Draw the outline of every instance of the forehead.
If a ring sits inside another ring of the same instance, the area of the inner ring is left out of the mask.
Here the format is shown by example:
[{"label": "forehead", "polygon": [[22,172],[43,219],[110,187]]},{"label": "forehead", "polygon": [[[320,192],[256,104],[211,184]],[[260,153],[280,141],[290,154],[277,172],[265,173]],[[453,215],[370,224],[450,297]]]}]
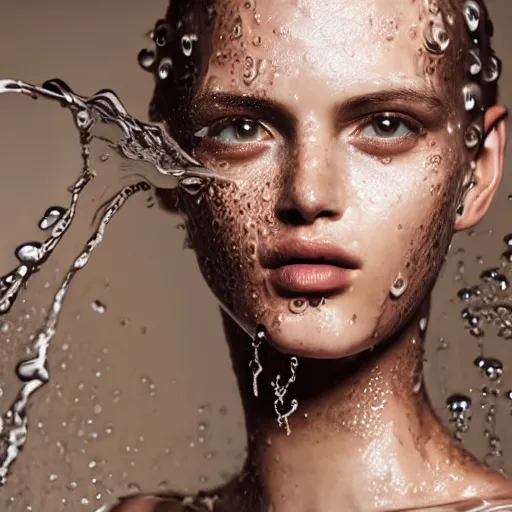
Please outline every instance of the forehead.
[{"label": "forehead", "polygon": [[[208,75],[214,75],[219,89],[230,89],[241,84],[233,76],[252,72],[244,68],[249,61],[254,66],[259,63],[266,73],[260,73],[257,68],[253,74],[266,74],[266,79],[258,79],[275,84],[276,80],[287,83],[306,77],[312,87],[331,90],[333,85],[363,87],[369,82],[404,82],[436,89],[443,89],[436,69],[441,67],[447,55],[434,55],[425,47],[425,37],[431,36],[432,23],[450,33],[453,18],[444,5],[438,10],[432,8],[432,0],[220,0],[216,2],[217,19],[208,71]],[[451,40],[446,53],[451,52]],[[271,78],[266,68],[271,68]]]}]

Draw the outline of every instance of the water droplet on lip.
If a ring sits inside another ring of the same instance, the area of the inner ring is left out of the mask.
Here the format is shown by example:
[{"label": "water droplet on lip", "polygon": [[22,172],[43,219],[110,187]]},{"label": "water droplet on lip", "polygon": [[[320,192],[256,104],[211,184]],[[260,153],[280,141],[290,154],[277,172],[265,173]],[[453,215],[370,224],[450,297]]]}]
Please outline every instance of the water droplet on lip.
[{"label": "water droplet on lip", "polygon": [[474,32],[478,29],[480,18],[480,9],[477,2],[474,0],[467,0],[464,5],[463,11],[465,20],[468,28],[470,32]]},{"label": "water droplet on lip", "polygon": [[138,62],[141,67],[146,70],[148,70],[152,67],[155,62],[156,58],[156,55],[154,51],[146,49],[141,49],[137,57]]}]

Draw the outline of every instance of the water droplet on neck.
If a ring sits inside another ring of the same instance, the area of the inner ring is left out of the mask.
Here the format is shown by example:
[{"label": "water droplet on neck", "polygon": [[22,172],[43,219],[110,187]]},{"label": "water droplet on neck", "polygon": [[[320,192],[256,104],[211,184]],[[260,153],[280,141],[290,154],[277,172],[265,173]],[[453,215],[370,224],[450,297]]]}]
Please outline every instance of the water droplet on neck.
[{"label": "water droplet on neck", "polygon": [[161,61],[158,68],[158,74],[159,78],[163,80],[167,78],[170,74],[172,69],[172,60],[169,58],[165,58],[161,60]]},{"label": "water droplet on neck", "polygon": [[142,49],[138,54],[137,59],[140,66],[145,70],[150,70],[154,63],[156,59],[156,55],[154,51],[146,49]]},{"label": "water droplet on neck", "polygon": [[470,32],[475,32],[478,28],[480,20],[480,9],[477,2],[474,0],[467,0],[464,5],[463,10],[465,20],[468,28]]},{"label": "water droplet on neck", "polygon": [[242,20],[240,16],[237,16],[234,27],[233,28],[233,38],[237,39],[241,37],[242,37],[243,32],[242,27]]},{"label": "water droplet on neck", "polygon": [[307,309],[309,305],[309,303],[307,299],[299,298],[297,298],[290,301],[289,306],[290,311],[295,314],[299,314],[304,313]]},{"label": "water droplet on neck", "polygon": [[398,275],[393,282],[390,291],[391,296],[395,298],[398,298],[402,296],[405,291],[407,287],[407,283],[404,277],[400,274],[398,274]]},{"label": "water droplet on neck", "polygon": [[96,300],[92,302],[91,305],[92,310],[100,314],[102,314],[106,312],[106,308],[107,309],[105,304],[98,300]]}]

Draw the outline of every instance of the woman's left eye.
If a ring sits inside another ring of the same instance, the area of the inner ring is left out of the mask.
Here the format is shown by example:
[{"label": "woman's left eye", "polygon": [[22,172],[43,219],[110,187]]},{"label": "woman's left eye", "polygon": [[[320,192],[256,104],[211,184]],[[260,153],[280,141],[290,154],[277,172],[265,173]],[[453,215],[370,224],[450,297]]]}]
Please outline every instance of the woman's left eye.
[{"label": "woman's left eye", "polygon": [[268,137],[269,134],[267,130],[258,122],[246,119],[235,119],[220,124],[220,126],[214,127],[211,128],[207,136],[229,144],[258,142]]},{"label": "woman's left eye", "polygon": [[420,127],[414,125],[412,122],[408,121],[401,117],[391,114],[380,114],[371,119],[360,133],[363,137],[372,138],[382,138],[389,139],[405,137],[413,133],[417,133],[421,131]]}]

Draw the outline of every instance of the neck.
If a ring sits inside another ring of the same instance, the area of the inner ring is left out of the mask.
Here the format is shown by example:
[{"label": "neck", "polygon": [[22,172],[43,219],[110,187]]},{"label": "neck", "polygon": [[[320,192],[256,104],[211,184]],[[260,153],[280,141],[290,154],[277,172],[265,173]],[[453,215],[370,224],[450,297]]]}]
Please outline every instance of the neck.
[{"label": "neck", "polygon": [[[247,364],[253,354],[243,347],[252,346],[230,319],[224,318],[245,411],[249,437],[249,456],[246,464],[245,495],[254,496],[258,488],[261,504],[248,506],[247,510],[270,510],[274,512],[329,512],[410,508],[461,500],[478,494],[481,480],[488,486],[490,477],[485,469],[479,470],[475,461],[454,442],[433,413],[422,386],[423,335],[420,331],[419,321],[429,309],[427,303],[396,338],[381,343],[377,348],[346,361],[300,360],[297,370],[297,381],[291,384],[284,399],[286,409],[294,398],[299,402],[298,410],[289,418],[291,435],[277,425],[273,390],[266,381],[261,383],[258,398],[253,395],[251,373]],[[273,380],[279,372],[283,385],[290,375],[289,358],[267,347],[260,353],[260,357],[267,380]]]}]

